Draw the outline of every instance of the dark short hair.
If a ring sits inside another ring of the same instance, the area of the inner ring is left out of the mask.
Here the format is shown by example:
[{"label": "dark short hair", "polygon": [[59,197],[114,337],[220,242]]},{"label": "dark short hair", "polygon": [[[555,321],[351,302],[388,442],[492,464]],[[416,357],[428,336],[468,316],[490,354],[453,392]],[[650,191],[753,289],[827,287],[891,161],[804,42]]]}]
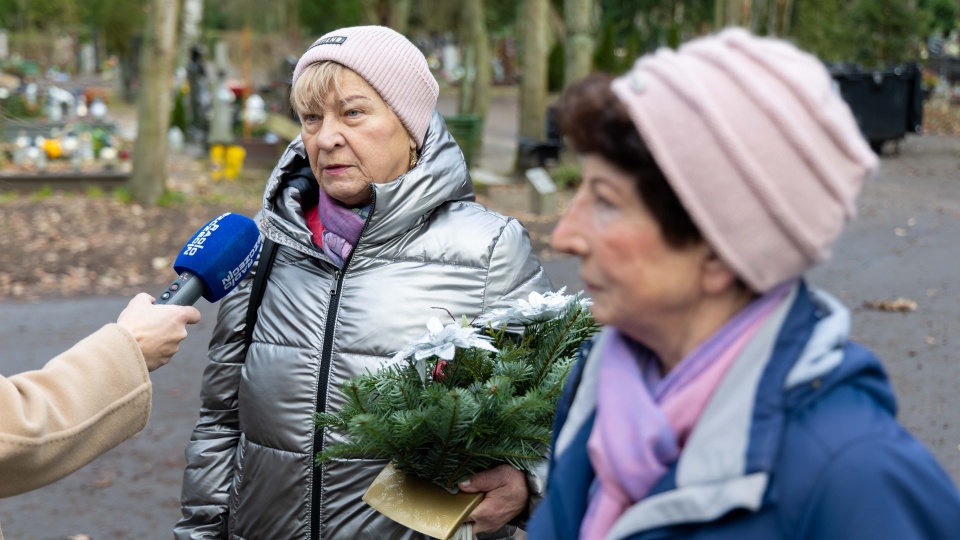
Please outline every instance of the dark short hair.
[{"label": "dark short hair", "polygon": [[667,180],[635,126],[623,104],[611,89],[612,76],[596,72],[572,84],[561,97],[558,103],[558,117],[560,129],[578,153],[599,155],[634,178],[637,193],[660,227],[663,236],[668,245],[677,248],[689,246],[703,241],[703,237]]}]

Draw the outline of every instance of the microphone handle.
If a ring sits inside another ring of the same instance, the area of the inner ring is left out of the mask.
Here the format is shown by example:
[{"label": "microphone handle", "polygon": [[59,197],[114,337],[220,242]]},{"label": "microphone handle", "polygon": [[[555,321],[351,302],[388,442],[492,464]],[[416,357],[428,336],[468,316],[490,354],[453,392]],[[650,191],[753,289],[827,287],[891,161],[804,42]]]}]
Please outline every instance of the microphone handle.
[{"label": "microphone handle", "polygon": [[202,295],[204,291],[204,284],[196,275],[189,271],[185,271],[161,294],[156,299],[155,304],[162,304],[186,306],[192,306]]}]

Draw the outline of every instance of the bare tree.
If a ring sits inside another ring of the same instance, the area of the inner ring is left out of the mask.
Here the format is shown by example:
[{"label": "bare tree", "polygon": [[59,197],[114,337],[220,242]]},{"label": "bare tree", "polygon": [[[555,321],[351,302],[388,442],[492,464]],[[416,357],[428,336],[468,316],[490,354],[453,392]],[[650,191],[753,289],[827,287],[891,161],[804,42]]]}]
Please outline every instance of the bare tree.
[{"label": "bare tree", "polygon": [[133,168],[130,180],[131,194],[134,200],[145,205],[154,205],[166,188],[167,166],[167,133],[171,103],[171,87],[175,50],[174,42],[176,33],[178,2],[167,0],[150,0],[141,57],[141,85],[138,97],[138,129],[134,152]]},{"label": "bare tree", "polygon": [[[519,121],[519,138],[541,142],[544,138],[548,79],[549,27],[549,0],[525,0],[523,6],[523,25],[522,78],[520,88]],[[522,155],[524,145],[519,145],[516,163],[518,167],[523,165]]]},{"label": "bare tree", "polygon": [[543,140],[547,86],[548,28],[548,0],[525,0],[523,18],[523,71],[520,92],[520,103],[519,136],[537,140]]},{"label": "bare tree", "polygon": [[390,3],[390,9],[387,24],[389,27],[402,34],[407,34],[409,28],[409,24],[411,9],[411,0],[395,0]]},{"label": "bare tree", "polygon": [[363,24],[372,25],[384,25],[393,29],[402,34],[406,34],[409,28],[409,23],[411,8],[411,0],[361,0],[362,16],[362,20]]},{"label": "bare tree", "polygon": [[595,41],[597,14],[597,7],[594,0],[565,0],[564,7],[564,13],[566,22],[565,59],[565,70],[564,87],[592,72],[592,61],[595,48]]},{"label": "bare tree", "polygon": [[466,62],[466,77],[462,83],[459,110],[460,114],[470,114],[485,117],[489,106],[490,94],[490,89],[492,82],[492,61],[491,48],[485,16],[484,4],[483,0],[465,0],[462,5],[463,11],[462,27]]}]

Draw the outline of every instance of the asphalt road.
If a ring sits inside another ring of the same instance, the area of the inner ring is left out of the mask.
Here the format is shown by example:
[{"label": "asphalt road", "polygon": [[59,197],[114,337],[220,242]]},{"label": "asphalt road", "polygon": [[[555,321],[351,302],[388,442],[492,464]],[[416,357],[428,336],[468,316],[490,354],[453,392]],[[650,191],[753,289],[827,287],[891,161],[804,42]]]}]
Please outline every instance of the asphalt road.
[{"label": "asphalt road", "polygon": [[[960,482],[960,368],[952,341],[960,325],[960,275],[960,138],[912,137],[904,143],[901,154],[885,157],[880,174],[866,185],[860,203],[860,215],[845,231],[830,262],[808,274],[811,282],[835,293],[853,310],[853,334],[883,358],[900,400],[899,419],[931,449],[956,482]],[[154,408],[147,429],[65,480],[28,494],[0,501],[0,522],[7,539],[63,539],[84,533],[95,539],[166,538],[179,515],[179,494],[184,448],[197,415],[200,377],[205,361],[205,350],[215,318],[215,307],[200,300],[204,321],[196,326],[172,364],[154,373]],[[114,320],[128,298],[103,297],[22,304],[0,302],[0,372],[7,374],[34,369],[104,323]],[[579,289],[575,259],[561,259],[545,263],[556,285]],[[864,303],[901,297],[917,301],[918,310],[908,313],[880,311],[863,307]]]}]

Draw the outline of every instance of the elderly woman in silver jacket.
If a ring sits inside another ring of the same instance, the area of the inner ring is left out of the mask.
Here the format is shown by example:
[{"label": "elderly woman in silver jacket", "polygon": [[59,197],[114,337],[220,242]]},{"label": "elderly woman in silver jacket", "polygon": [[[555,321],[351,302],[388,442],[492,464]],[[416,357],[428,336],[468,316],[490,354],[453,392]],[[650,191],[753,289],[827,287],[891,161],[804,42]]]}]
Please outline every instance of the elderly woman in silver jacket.
[{"label": "elderly woman in silver jacket", "polygon": [[[279,246],[270,269],[248,348],[244,340],[254,272],[221,305],[203,383],[200,417],[188,447],[182,498],[182,518],[174,533],[177,538],[414,538],[414,534],[372,510],[360,498],[385,464],[382,460],[349,460],[315,468],[315,453],[338,440],[339,434],[314,432],[312,418],[316,411],[335,411],[344,404],[338,389],[345,380],[378,367],[420,334],[428,317],[437,315],[436,306],[470,318],[551,287],[520,223],[477,205],[463,156],[435,109],[438,89],[422,54],[404,36],[384,27],[352,27],[334,31],[317,40],[297,62],[290,99],[302,122],[301,137],[289,146],[267,183],[259,224],[264,235]],[[476,530],[508,534],[506,523],[523,512],[538,483],[512,467],[503,465],[474,476],[466,490],[487,492],[484,502],[471,515]]]}]

